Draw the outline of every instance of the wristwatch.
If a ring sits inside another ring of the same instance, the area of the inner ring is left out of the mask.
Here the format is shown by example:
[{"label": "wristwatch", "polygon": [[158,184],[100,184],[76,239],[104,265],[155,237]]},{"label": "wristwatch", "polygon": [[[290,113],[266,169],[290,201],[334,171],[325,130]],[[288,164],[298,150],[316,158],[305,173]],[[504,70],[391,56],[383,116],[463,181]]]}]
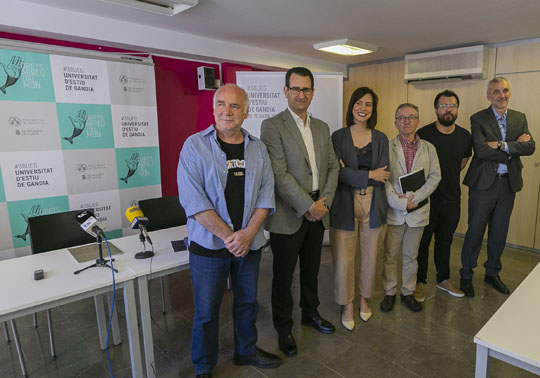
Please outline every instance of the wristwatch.
[{"label": "wristwatch", "polygon": [[503,146],[504,146],[504,142],[500,141],[498,141],[497,145],[497,149],[502,150]]}]

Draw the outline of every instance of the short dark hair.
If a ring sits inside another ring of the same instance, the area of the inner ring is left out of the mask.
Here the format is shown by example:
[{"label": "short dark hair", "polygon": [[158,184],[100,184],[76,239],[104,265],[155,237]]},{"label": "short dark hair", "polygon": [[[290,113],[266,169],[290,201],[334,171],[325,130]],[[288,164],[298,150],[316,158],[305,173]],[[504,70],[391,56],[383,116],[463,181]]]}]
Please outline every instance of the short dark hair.
[{"label": "short dark hair", "polygon": [[378,97],[372,89],[368,87],[360,87],[355,90],[352,94],[349,103],[346,115],[346,124],[348,127],[353,125],[355,122],[353,114],[353,108],[355,103],[361,98],[367,94],[371,94],[373,100],[372,113],[371,117],[367,120],[367,127],[370,129],[374,129],[376,125],[377,121],[377,113]]},{"label": "short dark hair", "polygon": [[434,108],[436,109],[438,108],[438,104],[440,97],[453,97],[455,98],[457,102],[457,106],[459,107],[459,103],[460,103],[458,95],[454,92],[450,90],[447,89],[442,92],[438,93],[435,98],[434,103]]},{"label": "short dark hair", "polygon": [[302,67],[293,67],[287,71],[285,78],[285,86],[289,88],[291,75],[294,74],[304,77],[309,77],[311,82],[311,87],[313,90],[314,86],[314,78],[312,73],[308,68]]}]

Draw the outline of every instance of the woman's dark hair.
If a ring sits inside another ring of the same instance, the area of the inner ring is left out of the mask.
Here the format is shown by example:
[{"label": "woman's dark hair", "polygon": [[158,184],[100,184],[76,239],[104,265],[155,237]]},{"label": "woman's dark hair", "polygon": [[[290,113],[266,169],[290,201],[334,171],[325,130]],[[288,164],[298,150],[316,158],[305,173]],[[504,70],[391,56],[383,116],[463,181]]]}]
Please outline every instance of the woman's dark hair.
[{"label": "woman's dark hair", "polygon": [[378,97],[374,91],[370,88],[366,87],[360,87],[353,92],[351,96],[346,115],[346,124],[348,127],[353,125],[355,122],[353,114],[353,110],[354,104],[366,94],[371,94],[373,99],[372,110],[372,114],[367,123],[367,127],[370,129],[374,129],[376,125],[377,121],[377,113]]}]

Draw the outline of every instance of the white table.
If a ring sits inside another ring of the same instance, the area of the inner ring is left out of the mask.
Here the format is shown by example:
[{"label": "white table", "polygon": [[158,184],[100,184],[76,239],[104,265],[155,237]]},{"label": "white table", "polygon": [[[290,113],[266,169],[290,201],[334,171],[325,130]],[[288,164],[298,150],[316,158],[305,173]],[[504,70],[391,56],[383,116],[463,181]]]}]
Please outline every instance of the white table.
[{"label": "white table", "polygon": [[[142,245],[139,239],[138,235],[134,235],[112,240],[115,245],[125,253],[113,256],[120,262],[126,265],[137,277],[139,292],[140,312],[145,355],[146,373],[148,378],[155,378],[155,373],[153,367],[155,363],[154,356],[153,339],[151,325],[151,317],[148,288],[148,280],[184,270],[189,267],[189,251],[174,252],[171,245],[171,241],[183,239],[187,234],[187,230],[186,226],[180,226],[161,230],[153,231],[149,233],[153,243],[155,255],[152,260],[148,259],[137,260],[133,257],[136,253],[142,251]],[[146,243],[147,250],[150,250],[150,246]]]},{"label": "white table", "polygon": [[[78,263],[66,249],[1,261],[0,266],[0,276],[4,284],[0,285],[0,322],[9,321],[33,313],[112,291],[112,276],[109,268],[93,268],[76,275],[72,273],[90,263]],[[128,336],[133,377],[143,377],[143,372],[136,312],[136,305],[134,285],[135,274],[118,260],[114,265],[119,271],[115,276],[117,288],[123,288]],[[33,272],[38,269],[43,269],[45,273],[45,279],[34,281]]]},{"label": "white table", "polygon": [[539,298],[540,282],[540,264],[538,264],[505,302],[475,336],[474,341],[477,345],[475,378],[483,378],[489,376],[489,356],[496,358],[526,370],[540,376],[540,302]]}]

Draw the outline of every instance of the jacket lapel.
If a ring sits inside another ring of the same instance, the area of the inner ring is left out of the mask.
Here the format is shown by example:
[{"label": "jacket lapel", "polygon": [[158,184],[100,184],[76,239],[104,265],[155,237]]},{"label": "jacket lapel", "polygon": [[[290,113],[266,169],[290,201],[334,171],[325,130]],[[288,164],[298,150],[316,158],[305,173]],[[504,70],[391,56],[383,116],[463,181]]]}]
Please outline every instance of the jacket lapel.
[{"label": "jacket lapel", "polygon": [[397,135],[393,140],[393,150],[394,156],[398,162],[399,165],[401,170],[401,174],[398,174],[398,177],[402,175],[407,173],[406,165],[405,160],[403,149],[400,142],[399,143],[399,138]]},{"label": "jacket lapel", "polygon": [[[502,135],[499,126],[498,122],[493,111],[492,107],[490,105],[487,110],[487,115],[489,122],[490,127],[491,127],[493,132],[497,138],[497,140],[502,140]],[[507,126],[508,124],[508,117],[507,119]],[[508,132],[508,127],[507,130]]]},{"label": "jacket lapel", "polygon": [[309,167],[309,157],[302,136],[294,119],[290,113],[288,109],[283,112],[283,119],[285,127],[291,138],[298,146],[300,150],[303,154],[306,161]]}]

